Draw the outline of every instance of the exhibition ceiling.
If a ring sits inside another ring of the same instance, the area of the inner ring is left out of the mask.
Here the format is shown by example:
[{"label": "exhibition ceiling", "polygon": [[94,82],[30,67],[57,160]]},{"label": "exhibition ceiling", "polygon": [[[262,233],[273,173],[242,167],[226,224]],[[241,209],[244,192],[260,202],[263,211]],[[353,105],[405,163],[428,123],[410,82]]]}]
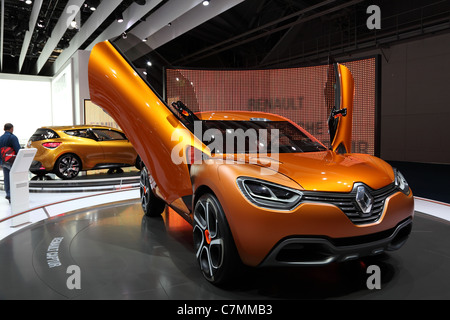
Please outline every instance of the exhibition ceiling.
[{"label": "exhibition ceiling", "polygon": [[[209,6],[204,6],[202,0],[42,0],[0,0],[1,8],[0,31],[0,65],[2,73],[53,76],[79,50],[90,50],[97,42],[132,33],[139,37],[151,47],[158,48],[167,60],[174,66],[228,68],[259,68],[314,64],[325,61],[330,55],[335,57],[344,56],[368,49],[379,48],[381,53],[394,43],[450,31],[450,0],[444,0],[351,1],[335,0],[314,1],[310,0],[210,0]],[[368,29],[367,22],[373,12],[367,11],[370,5],[377,5],[380,9],[381,29]]]}]

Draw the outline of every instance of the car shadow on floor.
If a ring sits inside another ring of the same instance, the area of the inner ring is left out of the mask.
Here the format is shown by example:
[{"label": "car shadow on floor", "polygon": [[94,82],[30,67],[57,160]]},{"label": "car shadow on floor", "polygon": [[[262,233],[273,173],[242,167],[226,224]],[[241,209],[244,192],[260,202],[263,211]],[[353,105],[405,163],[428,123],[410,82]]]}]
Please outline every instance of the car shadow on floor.
[{"label": "car shadow on floor", "polygon": [[[233,283],[228,283],[220,287],[209,284],[202,276],[195,257],[192,238],[192,227],[175,213],[166,211],[162,217],[154,218],[142,217],[142,238],[148,245],[147,249],[149,254],[155,254],[155,243],[162,245],[180,272],[184,274],[185,282],[178,285],[176,291],[166,288],[167,293],[177,299],[199,299],[204,297],[224,299],[342,299],[368,295],[376,291],[377,281],[380,287],[384,287],[394,278],[396,271],[389,254],[381,254],[377,256],[340,263],[332,263],[328,265],[316,267],[285,267],[245,268]],[[378,267],[378,275],[369,269],[369,265]],[[375,278],[379,275],[379,279]]]}]

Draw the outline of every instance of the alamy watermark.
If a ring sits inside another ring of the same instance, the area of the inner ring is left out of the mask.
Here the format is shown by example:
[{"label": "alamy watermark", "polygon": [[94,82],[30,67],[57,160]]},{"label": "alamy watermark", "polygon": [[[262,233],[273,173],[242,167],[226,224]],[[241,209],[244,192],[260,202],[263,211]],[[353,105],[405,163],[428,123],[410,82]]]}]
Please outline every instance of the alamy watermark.
[{"label": "alamy watermark", "polygon": [[378,30],[381,29],[381,10],[379,6],[375,5],[371,5],[367,8],[366,13],[370,15],[367,20],[366,24],[367,28],[371,30],[376,29]]},{"label": "alamy watermark", "polygon": [[371,265],[367,267],[366,273],[371,275],[367,278],[366,285],[369,290],[377,289],[377,290],[381,289],[381,270],[379,266],[375,265]]},{"label": "alamy watermark", "polygon": [[80,25],[81,20],[80,22],[81,17],[79,13],[80,13],[80,6],[75,5],[71,5],[67,7],[66,12],[67,15],[66,20],[66,27],[70,29],[78,29]]},{"label": "alamy watermark", "polygon": [[66,285],[69,290],[80,290],[81,288],[81,270],[79,266],[75,265],[70,265],[67,269],[66,273],[71,275],[67,278],[66,283]]},{"label": "alamy watermark", "polygon": [[197,148],[186,148],[186,145],[194,145],[193,137],[188,130],[183,129],[174,131],[171,138],[172,141],[179,141],[172,150],[171,155],[171,159],[174,164],[180,164],[185,163],[190,165],[195,164],[207,164],[211,163],[228,164],[232,164],[242,162],[261,165],[261,175],[270,175],[274,174],[278,171],[279,163],[279,129],[261,129],[248,128],[245,130],[241,128],[235,129],[228,128],[223,132],[216,128],[211,128],[203,131],[203,126],[201,121],[194,122],[194,135],[200,138],[207,148],[211,151],[211,155],[207,155]]}]

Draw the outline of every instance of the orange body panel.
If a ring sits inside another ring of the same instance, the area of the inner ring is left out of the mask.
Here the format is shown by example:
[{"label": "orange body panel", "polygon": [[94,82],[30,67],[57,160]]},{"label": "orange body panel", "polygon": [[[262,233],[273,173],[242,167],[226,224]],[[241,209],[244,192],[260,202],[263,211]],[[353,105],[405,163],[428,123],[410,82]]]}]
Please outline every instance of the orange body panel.
[{"label": "orange body panel", "polygon": [[[131,67],[126,61],[113,47],[109,42],[103,42],[96,45],[92,51],[89,66],[89,80],[91,100],[96,104],[101,107],[115,119],[119,126],[125,130],[128,137],[158,185],[162,196],[169,204],[178,198],[192,194],[192,187],[190,183],[189,173],[186,163],[177,164],[171,161],[171,153],[173,149],[181,144],[185,146],[196,145],[200,151],[204,148],[199,140],[177,120],[164,103],[149,87],[145,82]],[[178,140],[171,140],[175,134]]]},{"label": "orange body panel", "polygon": [[[218,198],[227,216],[228,222],[241,258],[245,264],[252,266],[259,265],[279,241],[288,237],[299,236],[320,236],[334,238],[354,237],[378,232],[393,228],[401,221],[413,215],[414,209],[414,200],[411,194],[407,196],[400,191],[391,196],[387,201],[381,218],[375,223],[358,226],[352,223],[340,209],[333,205],[321,203],[302,203],[296,208],[291,211],[279,211],[257,207],[244,198],[236,183],[236,177],[243,176],[261,178],[260,169],[257,165],[237,164],[216,164],[211,162],[207,164],[194,166],[192,173],[194,177],[193,182],[195,190],[202,186],[208,186]],[[270,176],[269,181],[295,189],[302,190],[304,189],[296,182],[281,173]],[[376,181],[376,176],[369,173],[365,175],[371,180]]]},{"label": "orange body panel", "polygon": [[339,120],[339,125],[334,138],[332,142],[332,150],[335,151],[339,148],[340,145],[343,145],[348,153],[351,153],[352,122],[354,91],[354,84],[353,77],[351,73],[348,68],[338,63],[339,78],[338,78],[340,90],[340,110],[347,109],[347,112],[345,116],[341,116]]}]

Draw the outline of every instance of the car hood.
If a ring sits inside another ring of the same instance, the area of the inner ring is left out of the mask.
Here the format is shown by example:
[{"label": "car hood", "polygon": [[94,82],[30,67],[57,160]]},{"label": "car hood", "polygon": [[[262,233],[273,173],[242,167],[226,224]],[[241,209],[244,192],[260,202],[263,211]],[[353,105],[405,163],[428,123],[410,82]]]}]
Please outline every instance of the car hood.
[{"label": "car hood", "polygon": [[[350,192],[353,188],[354,183],[362,182],[373,189],[378,189],[388,185],[394,182],[394,174],[391,166],[381,159],[369,155],[361,154],[338,154],[332,151],[325,151],[323,152],[297,153],[278,154],[274,157],[250,157],[246,159],[249,165],[264,167],[272,172],[281,174],[289,178],[298,184],[305,190],[331,192]],[[270,180],[270,174],[261,177]]]}]

